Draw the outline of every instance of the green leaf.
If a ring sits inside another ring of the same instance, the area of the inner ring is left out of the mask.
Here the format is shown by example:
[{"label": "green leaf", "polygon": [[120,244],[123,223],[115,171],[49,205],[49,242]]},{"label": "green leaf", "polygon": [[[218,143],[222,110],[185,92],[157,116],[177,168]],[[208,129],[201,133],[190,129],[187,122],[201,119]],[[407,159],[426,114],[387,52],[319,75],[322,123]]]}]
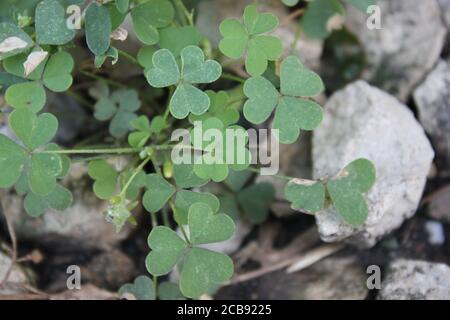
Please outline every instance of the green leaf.
[{"label": "green leaf", "polygon": [[180,290],[178,285],[175,283],[170,282],[166,281],[159,284],[158,289],[158,295],[161,301],[162,300],[185,300],[185,298],[182,294]]},{"label": "green leaf", "polygon": [[234,19],[226,19],[221,23],[219,28],[221,34],[223,38],[219,43],[219,48],[222,53],[228,57],[237,59],[243,55],[247,46],[249,36],[246,30],[238,20]]},{"label": "green leaf", "polygon": [[220,32],[223,37],[219,44],[219,49],[227,56],[234,58],[238,58],[242,56],[247,48],[247,54],[245,62],[246,69],[249,74],[253,76],[258,76],[263,74],[267,68],[268,62],[277,60],[282,53],[282,44],[279,38],[271,36],[260,35],[262,34],[271,31],[277,27],[278,23],[277,17],[270,13],[258,13],[255,5],[250,5],[245,8],[243,19],[244,21],[243,26],[238,20],[232,19],[226,19],[220,26]]},{"label": "green leaf", "polygon": [[181,53],[182,49],[186,47],[191,45],[196,46],[200,43],[202,36],[197,28],[192,26],[184,26],[180,27],[172,26],[160,30],[160,34],[159,47],[170,50],[177,58]]},{"label": "green leaf", "polygon": [[200,248],[195,247],[190,250],[187,256],[181,273],[180,284],[180,289],[184,296],[191,298],[197,298],[201,295],[209,290],[212,286],[228,280],[232,277],[234,268],[232,260],[224,254]]},{"label": "green leaf", "polygon": [[177,84],[180,79],[180,72],[174,56],[169,50],[165,49],[161,49],[152,54],[152,63],[153,67],[149,69],[146,75],[147,80],[153,87],[157,88],[161,88],[166,87]]},{"label": "green leaf", "polygon": [[292,208],[297,210],[301,210],[313,214],[323,209],[325,202],[325,189],[322,183],[308,180],[295,179],[290,181],[286,186],[284,192],[286,199],[292,203]]},{"label": "green leaf", "polygon": [[221,66],[217,61],[211,60],[206,60],[203,51],[199,47],[195,46],[187,46],[181,51],[182,71],[182,76],[183,80],[193,84],[206,83],[211,83],[217,80],[221,75],[222,70]]},{"label": "green leaf", "polygon": [[238,200],[245,214],[249,219],[253,223],[258,224],[264,222],[268,216],[269,212],[269,206],[275,198],[275,190],[273,186],[269,183],[259,183],[248,187],[238,193]]},{"label": "green leaf", "polygon": [[172,196],[175,193],[176,189],[169,183],[163,178],[157,174],[148,174],[147,179],[146,186],[147,190],[144,195],[143,200],[143,204],[146,210],[151,213],[154,213],[160,210]]},{"label": "green leaf", "polygon": [[337,0],[316,0],[309,3],[308,7],[301,21],[301,25],[305,32],[308,37],[313,38],[317,38],[322,39],[327,37],[330,33],[327,26],[328,22],[330,18],[337,14],[341,15],[345,15],[345,9],[341,3]]},{"label": "green leaf", "polygon": [[28,180],[29,186],[31,191],[37,195],[42,196],[46,196],[52,193],[56,185],[56,179],[60,174],[62,170],[62,162],[60,157],[55,154],[38,153],[32,155],[31,158],[30,167],[28,173]]},{"label": "green leaf", "polygon": [[316,103],[310,100],[293,98],[294,97],[283,97],[280,101],[277,108],[272,126],[272,129],[280,130],[278,140],[284,144],[290,144],[295,142],[298,138],[301,130],[309,131],[314,129],[321,123],[323,116],[322,108]]},{"label": "green leaf", "polygon": [[116,0],[116,6],[118,11],[123,14],[128,12],[129,4],[130,0]]},{"label": "green leaf", "polygon": [[282,0],[283,3],[287,6],[292,7],[298,4],[299,0]]},{"label": "green leaf", "polygon": [[369,6],[376,5],[376,0],[346,0],[349,4],[365,13],[366,13],[367,10]]},{"label": "green leaf", "polygon": [[72,56],[68,53],[64,51],[59,51],[51,56],[45,68],[43,75],[43,82],[46,87],[51,90],[55,92],[63,92],[69,89],[72,84],[73,80],[71,73],[74,66],[74,62]]},{"label": "green leaf", "polygon": [[36,39],[39,44],[54,45],[62,45],[71,41],[75,35],[75,31],[68,28],[64,8],[57,0],[42,0],[36,7],[35,17]]},{"label": "green leaf", "polygon": [[102,159],[90,161],[88,167],[88,173],[91,178],[95,180],[93,187],[93,190],[96,196],[101,199],[109,199],[113,195],[116,190],[116,186],[117,182],[118,174],[114,167]]},{"label": "green leaf", "polygon": [[7,104],[16,109],[25,108],[23,109],[28,109],[34,112],[38,112],[44,107],[46,100],[46,94],[44,88],[41,83],[35,82],[25,82],[21,83],[15,84],[8,88],[5,94],[5,97]]},{"label": "green leaf", "polygon": [[148,238],[148,244],[151,250],[146,259],[146,267],[149,273],[157,276],[164,275],[170,272],[180,259],[183,253],[187,249],[187,245],[174,231],[167,227],[162,226],[158,226],[153,228]]},{"label": "green leaf", "polygon": [[254,77],[247,80],[244,85],[244,95],[250,99],[245,102],[243,112],[246,119],[252,123],[256,124],[260,124],[267,120],[278,103],[279,94],[271,82],[260,76]]},{"label": "green leaf", "polygon": [[174,167],[174,173],[173,173],[176,184],[179,188],[186,188],[199,187],[204,185],[208,183],[208,179],[201,179],[194,173],[193,168],[193,164],[175,164]]},{"label": "green leaf", "polygon": [[244,19],[244,23],[247,29],[250,34],[259,34],[268,32],[274,30],[278,25],[278,18],[271,13],[258,13],[257,9],[255,5],[250,5],[245,8],[243,17]]},{"label": "green leaf", "polygon": [[208,110],[210,103],[209,99],[206,93],[195,87],[187,83],[183,83],[178,85],[176,90],[171,99],[170,104],[170,111],[173,117],[179,119],[183,119],[187,117],[190,112],[191,112],[197,115],[201,115]]},{"label": "green leaf", "polygon": [[102,55],[98,56],[96,56],[94,60],[94,64],[96,68],[101,68],[107,59],[107,58],[111,58],[112,59],[111,64],[114,65],[118,62],[119,56],[119,52],[116,48],[112,47],[108,47],[110,48]]},{"label": "green leaf", "polygon": [[312,97],[317,95],[324,90],[324,86],[320,77],[315,73],[306,68],[296,56],[290,56],[282,61],[281,68],[280,90],[282,94],[291,96]]},{"label": "green leaf", "polygon": [[101,56],[107,51],[110,46],[110,37],[112,30],[112,25],[110,15],[108,10],[106,7],[95,2],[91,3],[86,11],[85,18],[86,41],[88,46],[92,53],[96,56]]},{"label": "green leaf", "polygon": [[9,117],[9,123],[12,129],[19,139],[30,149],[35,149],[49,142],[55,136],[58,126],[58,122],[55,116],[49,113],[45,113],[38,116],[28,109],[17,109],[11,113]]},{"label": "green leaf", "polygon": [[151,0],[133,8],[131,12],[134,30],[139,40],[145,44],[150,45],[158,43],[159,37],[158,28],[162,28],[168,26],[172,21],[174,17],[174,9],[171,3],[167,0]]},{"label": "green leaf", "polygon": [[[199,202],[194,204],[189,208],[188,221],[191,242],[195,245],[219,242],[227,240],[234,234],[235,226],[233,220],[228,215],[220,213],[215,214],[212,208],[207,203]],[[217,207],[219,206],[219,202],[217,199]]]},{"label": "green leaf", "polygon": [[234,124],[239,121],[239,113],[230,103],[230,98],[228,94],[224,91],[215,92],[210,90],[205,92],[208,96],[210,100],[210,106],[207,112],[201,115],[189,114],[189,120],[192,124],[196,121],[205,121],[207,118],[214,117],[218,119],[223,123],[225,127]]},{"label": "green leaf", "polygon": [[368,191],[374,184],[376,177],[376,171],[374,166],[368,159],[358,159],[348,165],[334,178],[329,181],[326,186],[334,206],[339,214],[346,223],[356,227],[362,225],[367,218],[368,212],[367,204],[362,194]]},{"label": "green leaf", "polygon": [[227,178],[224,182],[233,192],[237,192],[241,190],[248,181],[252,175],[253,174],[249,171],[237,172],[239,171],[230,170],[229,174]]},{"label": "green leaf", "polygon": [[40,196],[30,192],[27,194],[24,200],[24,207],[29,216],[38,217],[45,213],[46,210],[51,209],[62,211],[70,206],[73,200],[72,195],[69,190],[59,185],[56,185],[52,192],[46,196]]},{"label": "green leaf", "polygon": [[193,204],[200,202],[209,206],[214,213],[218,211],[220,203],[217,197],[210,193],[205,193],[197,192],[186,190],[181,190],[176,194],[175,206],[176,210],[175,214],[175,218],[177,222],[184,225],[188,224],[188,218],[189,210]]},{"label": "green leaf", "polygon": [[146,276],[138,276],[134,281],[134,283],[124,285],[119,289],[118,293],[121,298],[126,297],[126,294],[130,294],[137,300],[156,300],[156,292],[153,280]]},{"label": "green leaf", "polygon": [[19,27],[12,23],[6,22],[0,22],[0,48],[3,48],[0,51],[0,62],[6,58],[11,57],[26,51],[33,45],[33,42],[29,35],[20,29]]},{"label": "green leaf", "polygon": [[0,167],[2,168],[2,172],[0,175],[0,188],[8,188],[12,186],[17,182],[26,163],[28,158],[26,150],[20,146],[4,135],[0,133]]},{"label": "green leaf", "polygon": [[145,68],[144,74],[145,73],[146,74],[148,69],[152,68],[153,64],[152,60],[153,54],[158,50],[153,46],[142,46],[138,52],[137,59],[140,65]]},{"label": "green leaf", "polygon": [[3,68],[10,74],[31,80],[40,80],[46,64],[48,58],[47,58],[37,66],[35,70],[31,72],[28,76],[25,76],[24,64],[27,59],[28,55],[29,54],[23,53],[5,59],[3,62]]}]

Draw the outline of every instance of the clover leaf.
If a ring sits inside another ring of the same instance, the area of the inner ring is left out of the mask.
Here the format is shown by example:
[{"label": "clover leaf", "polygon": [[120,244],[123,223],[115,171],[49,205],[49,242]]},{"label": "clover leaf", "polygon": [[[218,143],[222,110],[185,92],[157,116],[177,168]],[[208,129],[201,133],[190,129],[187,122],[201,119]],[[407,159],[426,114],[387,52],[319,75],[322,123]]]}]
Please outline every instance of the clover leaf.
[{"label": "clover leaf", "polygon": [[282,53],[282,43],[277,37],[264,35],[261,34],[274,30],[278,25],[278,18],[270,13],[258,13],[255,5],[250,5],[245,8],[243,19],[243,23],[235,19],[227,19],[222,22],[220,26],[220,32],[223,37],[219,44],[219,48],[222,53],[231,58],[239,58],[247,51],[245,63],[246,69],[249,74],[253,76],[258,76],[264,73],[268,65],[268,61],[274,61],[278,59]]},{"label": "clover leaf", "polygon": [[117,9],[120,13],[124,14],[128,11],[130,0],[117,0],[115,1]]},{"label": "clover leaf", "polygon": [[172,21],[174,17],[174,8],[170,1],[166,0],[150,0],[136,6],[131,10],[131,14],[134,30],[138,39],[145,44],[150,45],[158,43],[159,39],[159,34],[158,29],[168,26]]},{"label": "clover leaf", "polygon": [[19,178],[24,167],[27,161],[27,151],[22,147],[17,144],[9,138],[2,134],[0,134],[0,166],[2,169],[2,173],[0,176],[0,188],[8,188],[14,185]]},{"label": "clover leaf", "polygon": [[160,30],[160,35],[159,46],[166,49],[170,50],[174,55],[176,57],[180,56],[182,49],[188,46],[198,46],[202,38],[201,34],[197,28],[192,26],[180,26],[182,27],[175,26],[171,26]]},{"label": "clover leaf", "polygon": [[147,71],[146,76],[148,81],[153,87],[160,88],[176,85],[176,89],[170,101],[170,111],[173,116],[178,119],[183,119],[187,117],[189,113],[200,115],[206,112],[210,105],[210,100],[207,94],[194,86],[194,84],[211,83],[217,80],[221,74],[221,67],[219,63],[213,60],[205,60],[204,53],[199,47],[193,46],[187,46],[181,52],[181,71],[178,66],[173,53],[166,49],[161,49],[154,53],[152,57],[152,62],[153,66]]},{"label": "clover leaf", "polygon": [[374,183],[376,178],[376,171],[374,166],[368,159],[357,159],[348,165],[334,178],[328,181],[326,186],[332,202],[338,213],[345,222],[353,226],[358,226],[363,224],[367,218],[368,212],[367,204],[362,194],[370,190]]},{"label": "clover leaf", "polygon": [[289,182],[286,186],[284,191],[286,199],[292,203],[292,208],[305,211],[305,212],[313,214],[323,209],[325,204],[325,189],[324,185],[320,182],[312,181],[308,180],[294,179]]},{"label": "clover leaf", "polygon": [[[226,179],[229,173],[229,169],[240,171],[245,170],[251,164],[251,154],[247,147],[248,139],[248,133],[242,127],[235,125],[226,128],[220,120],[213,117],[211,117],[202,122],[195,123],[194,127],[191,131],[191,143],[196,150],[203,150],[203,153],[195,155],[194,162],[193,171],[199,178],[207,180],[211,179],[215,182],[220,182]],[[209,132],[212,136],[208,140],[196,132]]]},{"label": "clover leaf", "polygon": [[197,247],[197,245],[224,241],[228,239],[233,235],[235,227],[231,218],[224,214],[214,214],[212,210],[208,205],[201,203],[195,203],[190,207],[189,212],[188,222],[190,234],[190,245],[183,240],[173,231],[166,227],[158,226],[151,231],[148,241],[149,246],[152,250],[146,258],[146,265],[149,272],[155,275],[164,275],[171,271],[179,261],[182,266],[180,282],[180,287],[181,291],[186,297],[197,298],[202,294],[208,291],[211,287],[231,278],[233,271],[233,261],[227,256],[220,253]]},{"label": "clover leaf", "polygon": [[323,209],[325,205],[326,193],[328,194],[330,200],[340,217],[348,224],[355,227],[362,225],[367,220],[368,208],[362,193],[368,192],[375,182],[376,176],[376,170],[373,164],[369,160],[361,158],[354,161],[349,164],[340,172],[334,177],[326,181],[315,181],[296,179],[291,180],[285,187],[285,196],[287,200],[291,202],[294,209],[301,210],[313,214]]},{"label": "clover leaf", "polygon": [[[301,21],[301,25],[307,36],[311,38],[315,38],[322,39],[327,37],[330,33],[330,29],[328,25],[329,20],[336,15],[345,16],[345,9],[339,0],[316,0],[308,4],[308,8],[307,8]],[[353,2],[361,2],[357,0]]]},{"label": "clover leaf", "polygon": [[132,132],[128,137],[128,141],[131,146],[136,147],[143,147],[151,136],[153,133],[159,134],[162,130],[166,129],[168,125],[166,121],[163,116],[158,116],[154,117],[150,124],[149,118],[145,116],[141,116],[131,121],[130,120],[130,125],[137,131]]},{"label": "clover leaf", "polygon": [[147,176],[146,187],[147,191],[145,193],[143,199],[143,204],[146,210],[152,213],[159,211],[166,203],[172,196],[176,190],[173,186],[162,177],[157,174],[150,174]]},{"label": "clover leaf", "polygon": [[85,19],[86,41],[89,48],[94,55],[100,56],[107,52],[110,46],[110,37],[112,30],[112,24],[110,16],[109,11],[106,6],[100,4],[93,1],[86,10]]},{"label": "clover leaf", "polygon": [[204,185],[208,183],[209,179],[203,179],[199,177],[194,173],[193,169],[194,165],[192,164],[186,164],[180,163],[182,164],[174,164],[174,170],[173,174],[176,184],[180,188],[186,188],[199,187]]},{"label": "clover leaf", "polygon": [[118,174],[114,167],[104,160],[100,159],[89,162],[88,169],[88,173],[91,178],[95,180],[93,186],[93,190],[96,196],[101,199],[109,199],[113,194],[116,190],[116,186]]},{"label": "clover leaf", "polygon": [[38,217],[45,213],[46,210],[51,209],[62,211],[70,206],[73,200],[71,192],[67,189],[57,184],[51,193],[45,196],[41,196],[29,191],[24,200],[24,207],[26,211],[30,216],[34,217]]},{"label": "clover leaf", "polygon": [[160,300],[185,300],[185,298],[180,291],[179,286],[175,283],[166,281],[161,283],[160,283],[158,287],[158,296]]},{"label": "clover leaf", "polygon": [[282,0],[282,1],[286,6],[290,6],[290,7],[294,6],[298,4],[299,0]]},{"label": "clover leaf", "polygon": [[245,217],[251,222],[255,224],[259,224],[265,221],[269,214],[269,206],[275,199],[275,190],[272,184],[265,182],[258,183],[245,187],[246,184],[252,175],[248,172],[239,172],[231,170],[229,175],[225,183],[233,193],[226,193],[222,196],[220,201],[221,207],[221,211],[228,214],[233,217],[237,216],[236,211],[241,210]]},{"label": "clover leaf", "polygon": [[228,94],[224,91],[215,92],[208,90],[206,92],[211,102],[210,106],[207,112],[201,115],[189,114],[189,120],[192,124],[196,121],[203,121],[210,117],[214,117],[219,119],[226,127],[236,123],[239,119],[239,112],[234,108],[230,104],[230,98]]},{"label": "clover leaf", "polygon": [[175,202],[175,206],[176,210],[174,214],[177,222],[184,225],[188,223],[188,215],[190,207],[195,203],[200,202],[206,204],[211,208],[214,213],[218,212],[220,204],[219,199],[214,195],[210,193],[195,192],[188,190],[181,190],[177,192]]},{"label": "clover leaf", "polygon": [[42,45],[62,45],[71,41],[75,35],[75,30],[68,28],[63,5],[58,0],[43,0],[36,6],[35,17],[36,39],[37,42]]},{"label": "clover leaf", "polygon": [[15,84],[8,88],[5,94],[5,97],[7,104],[13,108],[19,109],[22,108],[27,108],[34,112],[38,112],[44,107],[46,100],[46,95],[44,87],[40,83],[36,82],[25,82],[21,83]]},{"label": "clover leaf", "polygon": [[156,290],[153,280],[146,276],[140,276],[135,279],[133,283],[125,284],[120,288],[118,293],[121,298],[128,298],[130,294],[134,299],[139,300],[156,300]]},{"label": "clover leaf", "polygon": [[244,93],[249,99],[245,102],[243,111],[246,119],[252,123],[259,124],[267,120],[274,109],[276,108],[272,129],[276,129],[279,132],[278,139],[282,144],[290,144],[295,142],[298,138],[300,134],[300,130],[312,130],[320,124],[323,116],[321,107],[317,103],[305,98],[314,96],[320,93],[324,88],[323,83],[319,76],[305,67],[297,57],[293,56],[289,56],[281,63],[280,88],[280,94],[270,81],[260,76],[251,78],[246,81],[244,85]]},{"label": "clover leaf", "polygon": [[74,66],[74,62],[72,57],[68,52],[61,51],[52,55],[49,59],[43,73],[43,82],[46,87],[51,90],[55,92],[61,92],[65,91],[72,85],[73,79],[71,75]]},{"label": "clover leaf", "polygon": [[126,135],[126,133],[132,129],[131,122],[138,117],[135,113],[140,107],[141,103],[139,99],[137,91],[130,89],[120,89],[114,92],[110,96],[108,88],[104,86],[103,91],[98,95],[95,94],[94,90],[89,92],[99,99],[95,105],[94,117],[101,121],[111,120],[109,127],[109,132],[113,137],[120,138]]},{"label": "clover leaf", "polygon": [[13,23],[7,22],[0,22],[0,61],[1,61],[9,57],[11,57],[26,51],[33,45],[33,42],[29,35]]}]

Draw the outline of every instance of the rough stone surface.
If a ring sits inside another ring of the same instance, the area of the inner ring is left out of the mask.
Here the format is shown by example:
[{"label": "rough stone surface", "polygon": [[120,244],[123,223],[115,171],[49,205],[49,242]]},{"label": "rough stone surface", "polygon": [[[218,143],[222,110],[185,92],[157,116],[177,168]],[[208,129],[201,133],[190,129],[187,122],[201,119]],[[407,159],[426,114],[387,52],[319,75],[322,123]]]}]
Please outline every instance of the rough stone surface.
[{"label": "rough stone surface", "polygon": [[450,160],[450,64],[442,60],[436,67],[427,77],[425,81],[414,91],[414,98],[418,108],[420,122],[430,136],[435,147],[438,155],[448,163]]},{"label": "rough stone surface", "polygon": [[301,300],[361,300],[365,299],[368,293],[366,285],[366,275],[363,268],[351,257],[325,259],[299,272],[288,274],[283,270],[268,274],[244,284],[224,288],[219,292],[218,299],[225,299],[229,298],[236,299]]},{"label": "rough stone surface", "polygon": [[377,298],[381,300],[438,300],[442,299],[446,300],[450,299],[450,269],[447,265],[439,263],[432,263],[421,261],[400,259],[393,262],[388,269],[387,274],[382,283],[382,287]]},{"label": "rough stone surface", "polygon": [[[34,277],[30,271],[23,268],[16,264],[13,268],[9,276],[8,281],[4,287],[0,288],[0,301],[2,295],[11,295],[27,291],[21,286],[25,285],[28,286],[32,285],[33,277]],[[2,282],[7,272],[10,267],[11,262],[11,258],[4,253],[0,252],[0,282]]]},{"label": "rough stone surface", "polygon": [[426,74],[437,62],[445,42],[446,29],[442,22],[440,8],[437,0],[412,0],[404,1],[378,0],[377,4],[381,9],[382,30],[371,30],[366,26],[367,15],[349,7],[347,22],[348,28],[358,36],[367,53],[368,67],[364,75],[365,79],[397,96],[400,100],[405,101],[416,85],[420,83]]},{"label": "rough stone surface", "polygon": [[438,0],[441,7],[442,12],[442,16],[447,27],[450,31],[450,0]]},{"label": "rough stone surface", "polygon": [[132,229],[127,226],[119,233],[117,233],[114,226],[110,223],[106,221],[104,214],[109,202],[100,200],[94,195],[90,187],[91,181],[86,175],[87,169],[84,164],[78,163],[72,165],[70,173],[65,179],[68,189],[71,190],[74,198],[73,205],[64,211],[58,211],[50,210],[39,218],[32,218],[27,215],[23,208],[23,199],[12,191],[0,190],[0,200],[5,211],[11,218],[14,224],[18,238],[43,243],[48,243],[59,244],[62,250],[68,246],[80,248],[82,247],[91,248],[108,249],[127,237]]},{"label": "rough stone surface", "polygon": [[[211,41],[214,46],[217,46],[221,38],[218,27],[223,20],[227,18],[233,18],[240,19],[246,6],[253,3],[253,0],[243,0],[239,1],[231,0],[218,0],[214,1],[204,1],[200,2],[197,11],[198,16],[196,22],[202,33]],[[287,55],[295,38],[295,31],[297,27],[296,21],[292,21],[288,23],[282,23],[283,19],[288,15],[286,8],[279,0],[264,0],[258,2],[258,11],[269,11],[277,16],[280,21],[280,26],[272,33],[281,38],[285,52],[286,56]],[[302,60],[308,67],[316,69],[319,67],[323,46],[323,41],[307,39],[301,37],[296,46],[296,52]]]},{"label": "rough stone surface", "polygon": [[362,227],[354,228],[344,223],[332,207],[316,214],[316,220],[322,240],[329,242],[345,240],[362,247],[369,247],[374,245],[378,239],[400,226],[404,220],[412,216],[415,212],[421,197],[434,154],[430,144],[423,130],[409,109],[393,97],[361,81],[357,81],[332,96],[325,106],[325,113],[323,122],[315,132],[313,139],[313,172],[315,177],[319,178],[336,175],[346,165],[359,158],[367,158],[373,162],[377,170],[377,178],[375,184],[366,196],[369,209],[368,219]]}]

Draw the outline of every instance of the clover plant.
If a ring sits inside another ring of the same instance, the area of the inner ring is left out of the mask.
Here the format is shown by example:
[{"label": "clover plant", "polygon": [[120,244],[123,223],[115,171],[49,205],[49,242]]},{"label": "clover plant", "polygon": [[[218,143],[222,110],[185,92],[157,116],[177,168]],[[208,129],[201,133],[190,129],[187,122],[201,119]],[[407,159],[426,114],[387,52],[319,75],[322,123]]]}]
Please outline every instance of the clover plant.
[{"label": "clover plant", "polygon": [[[11,188],[24,197],[24,210],[34,219],[51,210],[63,210],[71,206],[73,199],[66,182],[72,158],[86,162],[94,194],[110,204],[104,216],[120,231],[127,223],[135,224],[136,208],[143,208],[152,222],[148,238],[149,253],[145,262],[148,272],[120,289],[120,296],[141,299],[174,299],[195,298],[214,291],[220,283],[230,280],[233,275],[233,260],[225,254],[207,249],[204,245],[229,240],[233,235],[236,224],[240,218],[259,225],[268,217],[271,203],[275,200],[275,188],[268,182],[254,184],[253,180],[260,169],[252,160],[246,127],[270,122],[280,144],[294,144],[302,138],[302,131],[311,131],[320,125],[324,112],[315,97],[324,91],[324,85],[319,75],[307,68],[298,54],[283,54],[283,42],[271,33],[280,23],[273,13],[262,12],[257,5],[247,5],[241,19],[226,19],[218,26],[222,39],[216,49],[195,25],[195,12],[188,10],[181,0],[117,0],[88,2],[78,30],[68,27],[66,9],[69,4],[84,5],[85,1],[42,0],[20,5],[15,1],[2,2],[0,26],[0,84],[7,106],[1,110],[13,134],[0,133],[0,188]],[[365,196],[375,182],[375,168],[368,159],[357,159],[331,177],[308,180],[277,175],[286,181],[285,196],[294,209],[314,214],[331,206],[345,223],[355,227],[363,225],[369,212]],[[52,93],[66,93],[79,101],[99,123],[108,122],[108,131],[91,141],[92,147],[61,147],[54,143],[59,121],[47,106],[47,97]],[[316,0],[310,2],[301,23],[307,34],[321,37],[327,33],[323,22],[335,13],[343,13],[340,0]],[[177,162],[172,153],[176,145],[169,137],[179,128],[186,128],[190,140],[181,147],[196,155],[191,163]],[[136,69],[136,80],[128,83],[104,75],[116,67],[106,61],[109,56]],[[120,50],[112,33],[116,31],[134,33],[141,46],[139,53]],[[199,124],[224,137],[224,145],[214,150],[195,134]],[[85,45],[91,54],[87,61],[75,61],[75,52]],[[234,140],[224,132],[243,135],[243,144],[229,147],[227,142]],[[179,283],[168,282],[166,277],[176,267],[180,273]],[[245,68],[237,75],[230,66],[237,63],[243,58]],[[362,10],[373,1],[346,1]],[[127,164],[118,168],[109,158],[122,156]],[[121,25],[129,14],[133,27],[126,32]],[[87,87],[73,85],[74,80],[78,85],[88,81],[88,93],[79,90]],[[221,160],[217,162],[202,161],[209,156]],[[236,154],[244,157],[243,163],[236,160]],[[296,5],[298,1],[284,1],[288,5]],[[210,187],[221,182],[223,189]],[[224,161],[233,153],[232,162]]]}]

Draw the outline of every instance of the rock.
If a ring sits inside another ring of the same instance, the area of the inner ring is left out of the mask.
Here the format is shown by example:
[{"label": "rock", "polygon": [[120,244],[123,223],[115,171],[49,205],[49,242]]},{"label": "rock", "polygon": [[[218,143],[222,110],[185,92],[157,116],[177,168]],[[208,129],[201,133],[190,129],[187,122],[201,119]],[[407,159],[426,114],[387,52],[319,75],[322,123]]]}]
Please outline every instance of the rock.
[{"label": "rock", "polygon": [[369,208],[368,219],[362,227],[354,228],[344,223],[332,207],[316,214],[316,220],[322,240],[329,242],[345,240],[361,247],[372,247],[378,239],[400,226],[404,220],[412,216],[418,207],[434,154],[430,144],[423,130],[409,109],[393,97],[361,81],[357,81],[332,96],[325,106],[325,113],[323,122],[315,132],[313,139],[313,169],[314,177],[319,178],[336,175],[346,165],[359,158],[367,158],[373,162],[377,171],[376,183],[366,196]]},{"label": "rock", "polygon": [[428,207],[428,215],[433,218],[445,222],[450,223],[450,186],[447,186],[436,194],[431,201]]},{"label": "rock", "polygon": [[440,263],[432,263],[423,261],[411,260],[405,260],[401,259],[393,262],[390,266],[386,276],[382,283],[382,287],[377,298],[381,300],[446,300],[450,299],[450,269],[447,265]]},{"label": "rock", "polygon": [[132,230],[128,225],[117,234],[114,225],[106,221],[104,214],[109,202],[100,200],[94,195],[91,189],[91,181],[87,176],[87,168],[85,164],[79,163],[73,163],[69,175],[65,179],[66,187],[71,190],[74,198],[73,205],[64,211],[58,211],[50,210],[38,218],[28,217],[23,208],[23,199],[12,191],[0,190],[0,200],[4,209],[10,216],[14,224],[18,238],[22,240],[28,240],[46,244],[58,244],[57,248],[66,251],[67,247],[78,248],[95,248],[107,250],[126,238]]},{"label": "rock", "polygon": [[[0,287],[0,301],[2,295],[11,295],[16,294],[23,293],[27,291],[23,286],[30,286],[33,284],[35,276],[30,270],[23,268],[17,264],[15,264],[12,269],[7,282],[4,287]],[[11,258],[5,254],[0,251],[0,282],[2,282],[11,264]]]},{"label": "rock", "polygon": [[428,234],[428,242],[432,245],[443,245],[445,242],[445,234],[444,229],[442,223],[435,221],[427,221],[425,224],[425,229]]},{"label": "rock", "polygon": [[381,10],[381,18],[382,28],[378,30],[371,30],[366,26],[367,15],[349,7],[346,24],[349,29],[358,36],[366,51],[367,55],[368,67],[363,76],[368,81],[393,94],[401,100],[406,101],[412,90],[424,77],[437,61],[443,48],[446,34],[446,29],[442,22],[439,4],[436,0],[416,0],[402,1],[380,0],[376,2]]},{"label": "rock", "polygon": [[249,282],[229,287],[223,287],[216,297],[218,299],[242,299],[285,300],[362,300],[366,298],[368,291],[366,284],[366,275],[363,268],[359,265],[355,259],[351,257],[343,258],[331,258],[325,259],[300,272],[288,274],[283,270],[270,273]]},{"label": "rock", "polygon": [[[218,27],[223,20],[227,18],[233,18],[240,19],[246,6],[253,3],[253,0],[243,0],[239,1],[233,0],[218,0],[214,1],[204,1],[200,2],[196,11],[197,15],[196,25],[200,30],[211,42],[216,48],[221,38]],[[285,56],[289,53],[291,46],[294,41],[297,24],[295,20],[282,24],[283,19],[287,17],[288,13],[286,7],[278,0],[264,0],[258,2],[258,11],[269,11],[277,16],[280,21],[280,26],[272,33],[281,38],[285,52]],[[309,68],[318,69],[323,47],[323,42],[318,40],[314,40],[301,37],[296,46],[296,53]]]},{"label": "rock", "polygon": [[[418,108],[420,122],[430,136],[437,153],[437,156],[443,159],[444,163],[450,163],[450,64],[441,60],[433,71],[428,75],[426,79],[414,92],[414,98]],[[448,167],[447,164],[442,167]]]},{"label": "rock", "polygon": [[443,18],[446,25],[448,30],[450,30],[450,0],[438,0],[441,7],[442,13]]}]

